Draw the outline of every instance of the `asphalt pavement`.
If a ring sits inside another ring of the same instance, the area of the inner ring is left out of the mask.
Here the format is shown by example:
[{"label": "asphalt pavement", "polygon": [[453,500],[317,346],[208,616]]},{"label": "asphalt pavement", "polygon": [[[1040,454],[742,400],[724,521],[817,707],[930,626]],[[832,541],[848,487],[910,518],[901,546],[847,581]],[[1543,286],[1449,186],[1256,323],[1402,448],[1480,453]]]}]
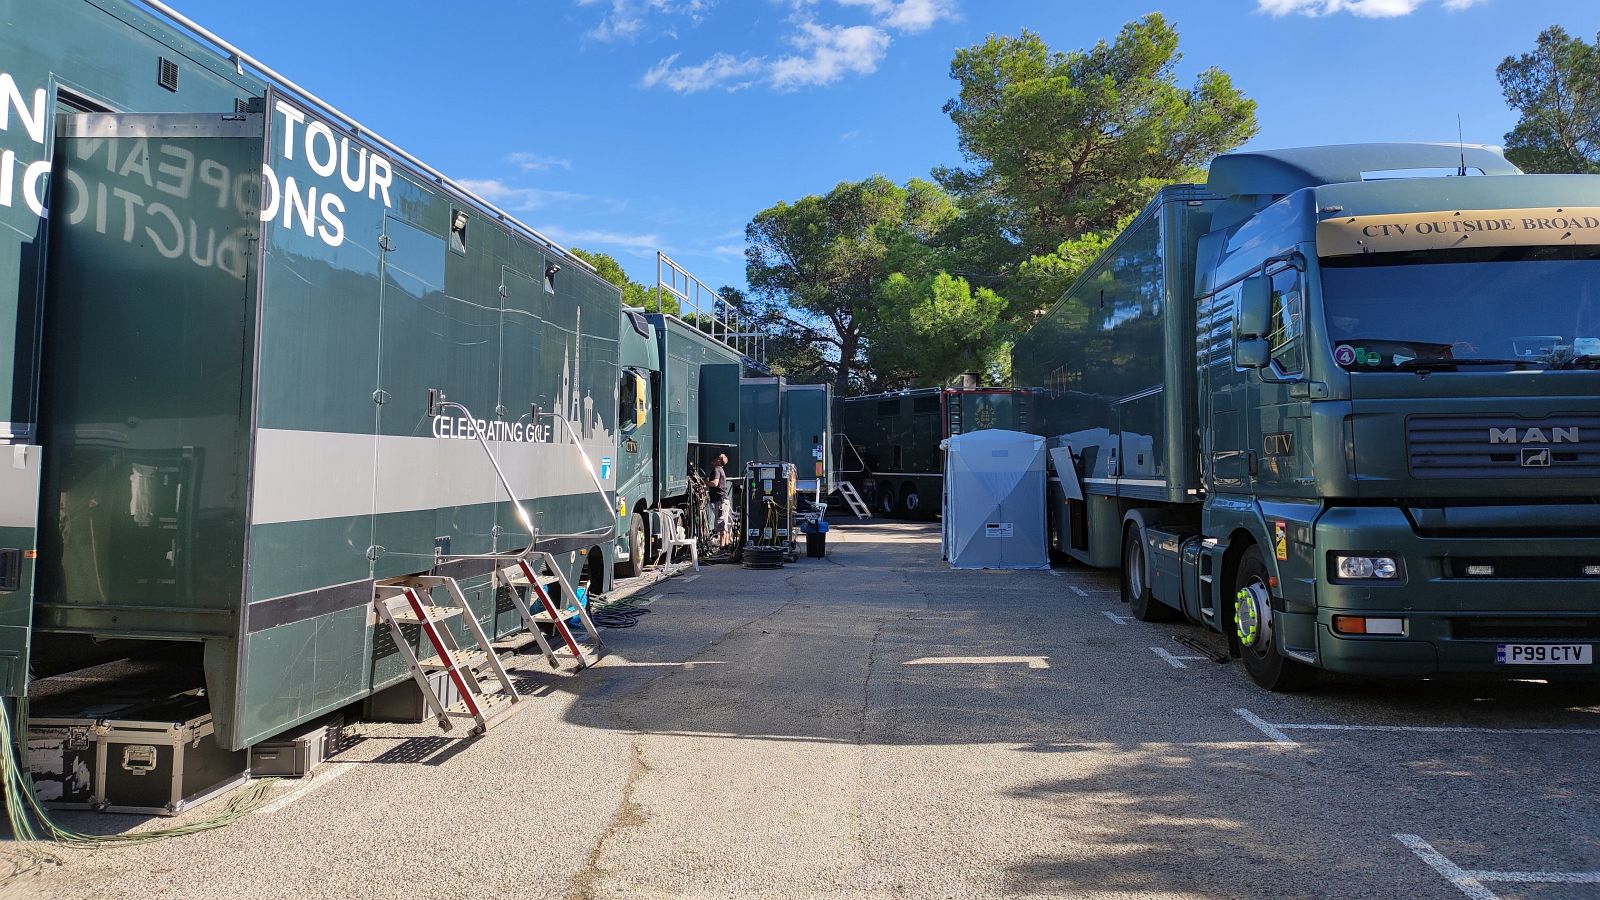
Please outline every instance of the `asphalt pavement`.
[{"label": "asphalt pavement", "polygon": [[[1216,663],[1198,648],[1222,645],[1196,625],[1138,623],[1118,600],[1112,574],[1074,567],[1047,572],[950,571],[940,560],[936,524],[836,525],[827,557],[766,571],[714,565],[644,590],[651,611],[632,629],[606,632],[612,652],[599,666],[573,676],[522,656],[516,672],[533,695],[524,709],[477,740],[450,739],[430,725],[363,725],[360,740],[306,781],[278,783],[273,801],[229,828],[137,846],[58,851],[63,863],[0,886],[5,896],[71,898],[227,897],[231,898],[686,897],[1276,897],[1600,897],[1600,690],[1524,682],[1431,683],[1326,679],[1314,693],[1273,696],[1253,686],[1238,663]],[[74,813],[67,824],[110,831],[171,826],[173,821]],[[214,802],[177,821],[214,815]]]}]

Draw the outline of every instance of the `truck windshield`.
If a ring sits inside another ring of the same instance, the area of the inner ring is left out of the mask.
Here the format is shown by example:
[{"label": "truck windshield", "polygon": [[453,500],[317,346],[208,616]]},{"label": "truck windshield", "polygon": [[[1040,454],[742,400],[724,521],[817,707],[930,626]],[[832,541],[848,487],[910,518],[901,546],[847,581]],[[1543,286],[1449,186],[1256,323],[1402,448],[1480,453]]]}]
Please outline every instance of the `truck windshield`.
[{"label": "truck windshield", "polygon": [[1349,371],[1460,371],[1600,369],[1600,247],[1528,247],[1384,254],[1322,260],[1323,302],[1336,362]]}]

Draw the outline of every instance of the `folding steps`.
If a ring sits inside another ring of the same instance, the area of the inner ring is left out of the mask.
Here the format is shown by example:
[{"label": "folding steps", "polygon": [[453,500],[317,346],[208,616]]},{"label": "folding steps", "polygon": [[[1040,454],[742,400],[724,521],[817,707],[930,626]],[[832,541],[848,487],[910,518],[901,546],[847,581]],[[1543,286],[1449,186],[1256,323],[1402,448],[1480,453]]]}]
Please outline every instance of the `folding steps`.
[{"label": "folding steps", "polygon": [[851,510],[858,519],[863,521],[871,518],[871,511],[852,483],[848,481],[840,481],[837,490],[845,499]]},{"label": "folding steps", "polygon": [[[586,602],[578,602],[577,594],[550,553],[535,553],[531,559],[544,561],[545,574],[537,574],[530,558],[522,558],[494,571],[494,587],[506,586],[526,631],[494,643],[495,649],[520,650],[531,641],[536,643],[552,668],[561,668],[558,657],[543,633],[543,626],[549,626],[580,670],[596,662],[604,652],[604,643],[588,612]],[[573,633],[570,620],[575,617],[581,622],[592,643],[588,645],[579,642]],[[558,609],[549,589],[558,585],[566,608]],[[536,612],[524,598],[519,588],[527,588],[529,596],[538,603]]]},{"label": "folding steps", "polygon": [[[375,586],[374,608],[390,629],[395,644],[406,661],[428,705],[444,731],[452,731],[456,719],[472,719],[474,733],[482,733],[511,712],[521,697],[497,653],[491,650],[463,651],[448,621],[459,617],[480,648],[493,647],[453,577],[417,576]],[[433,688],[427,674],[437,671],[446,671],[459,699],[457,705],[447,706]],[[404,627],[418,626],[425,644],[432,647],[435,657],[426,661],[419,660],[406,638]],[[445,588],[450,603],[442,605],[433,600],[433,588]]]}]

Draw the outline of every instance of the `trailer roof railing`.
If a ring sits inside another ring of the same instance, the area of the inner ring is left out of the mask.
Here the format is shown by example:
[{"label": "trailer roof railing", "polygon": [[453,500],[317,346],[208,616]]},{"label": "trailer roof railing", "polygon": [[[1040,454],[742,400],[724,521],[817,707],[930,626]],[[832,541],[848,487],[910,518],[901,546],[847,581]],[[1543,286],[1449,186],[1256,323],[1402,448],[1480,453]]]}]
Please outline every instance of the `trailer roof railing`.
[{"label": "trailer roof railing", "polygon": [[745,315],[719,293],[694,276],[664,253],[658,252],[657,312],[665,315],[668,295],[676,300],[679,310],[677,317],[737,351],[749,366],[761,371],[767,371],[766,344],[768,335],[757,328],[756,319]]},{"label": "trailer roof railing", "polygon": [[595,272],[594,267],[536,229],[524,223],[481,196],[370,129],[351,116],[182,14],[161,0],[138,0],[144,5],[212,46],[242,75],[247,66],[276,87],[283,89],[310,104],[348,129],[351,133],[383,148],[420,173],[432,178],[437,184],[447,187],[494,217],[591,272]]}]

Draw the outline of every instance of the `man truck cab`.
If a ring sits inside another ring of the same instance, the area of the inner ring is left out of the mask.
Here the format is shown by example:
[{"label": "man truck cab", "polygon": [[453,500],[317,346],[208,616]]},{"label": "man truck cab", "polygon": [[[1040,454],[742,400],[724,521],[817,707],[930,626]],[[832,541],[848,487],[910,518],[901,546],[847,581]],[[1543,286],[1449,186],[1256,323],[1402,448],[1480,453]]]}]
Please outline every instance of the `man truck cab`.
[{"label": "man truck cab", "polygon": [[[1054,491],[1057,548],[1093,564],[1121,566],[1125,595],[1143,619],[1181,612],[1226,634],[1256,682],[1275,691],[1307,687],[1318,670],[1399,675],[1472,672],[1534,677],[1595,679],[1594,649],[1600,635],[1600,321],[1600,176],[1525,176],[1492,149],[1441,145],[1351,145],[1228,155],[1214,161],[1207,185],[1167,188],[1017,348],[1017,377],[1045,398],[1038,422],[1066,453],[1054,456],[1057,477],[1079,489]],[[1121,454],[1115,465],[1094,467],[1108,447]],[[1095,327],[1112,332],[1109,340],[1084,340]]]}]

